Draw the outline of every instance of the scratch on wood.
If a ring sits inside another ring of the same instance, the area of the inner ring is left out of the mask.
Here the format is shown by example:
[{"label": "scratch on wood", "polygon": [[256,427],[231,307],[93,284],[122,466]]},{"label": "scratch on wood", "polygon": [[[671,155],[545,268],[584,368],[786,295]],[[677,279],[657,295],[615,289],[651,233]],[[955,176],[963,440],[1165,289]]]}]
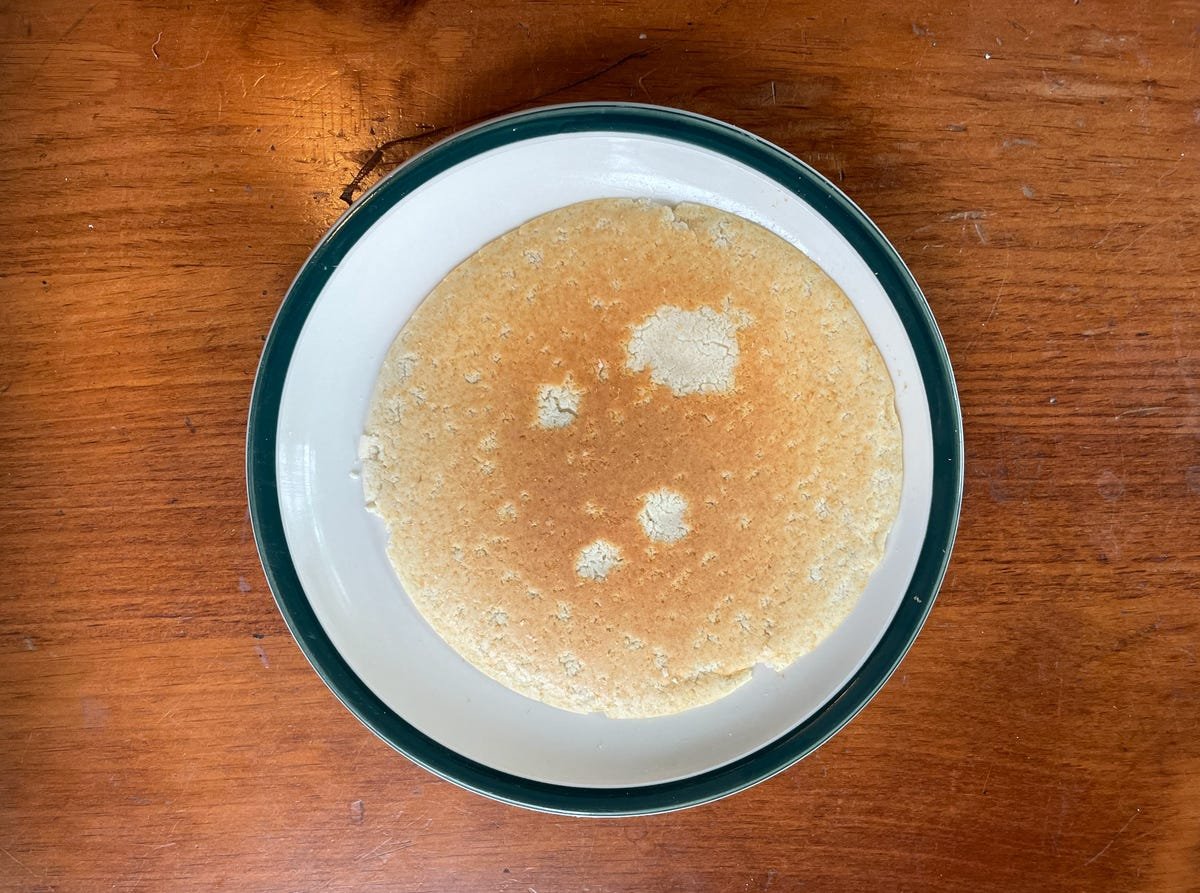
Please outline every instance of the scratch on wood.
[{"label": "scratch on wood", "polygon": [[100,4],[96,3],[90,6],[63,34],[59,39],[59,43],[65,41],[82,23],[96,8]]},{"label": "scratch on wood", "polygon": [[191,65],[182,67],[174,70],[182,71],[186,71],[198,68],[204,65],[209,58],[210,50],[206,50],[203,58],[198,62]]},{"label": "scratch on wood", "polygon": [[359,856],[355,861],[361,861],[372,856],[376,856],[381,859],[391,854],[408,847],[412,846],[412,840],[406,840],[401,842],[396,846],[387,850],[382,849],[392,842],[393,838],[389,836],[375,847]]},{"label": "scratch on wood", "polygon": [[201,67],[207,62],[211,52],[211,48],[206,49],[203,58],[199,61],[190,65],[179,67],[174,66],[167,62],[162,61],[158,48],[161,42],[164,32],[160,31],[151,46],[151,51],[155,60],[159,62],[165,69],[173,71],[188,71]]},{"label": "scratch on wood", "polygon": [[1164,224],[1173,223],[1181,216],[1177,214],[1169,217],[1163,218],[1147,225],[1135,236],[1115,252],[1114,257],[1119,256],[1132,247],[1151,232]]},{"label": "scratch on wood", "polygon": [[1008,262],[1008,254],[1006,251],[1005,270],[1003,278],[998,288],[996,296],[987,316],[981,324],[980,330],[975,336],[966,346],[963,350],[968,350],[974,345],[995,315],[997,310],[1010,274],[1010,268]]},{"label": "scratch on wood", "polygon": [[1131,409],[1121,412],[1114,416],[1114,421],[1126,417],[1136,417],[1153,415],[1165,409],[1165,406],[1145,406]]},{"label": "scratch on wood", "polygon": [[54,53],[96,8],[100,4],[94,3],[78,18],[66,30],[58,39],[42,59],[36,68],[34,77],[35,82],[49,59]]},{"label": "scratch on wood", "polygon": [[34,875],[34,872],[18,859],[9,851],[6,848],[0,847],[0,852],[3,852],[8,858],[27,871],[30,875]]},{"label": "scratch on wood", "polygon": [[1124,831],[1125,831],[1140,812],[1140,808],[1136,808],[1134,813],[1130,817],[1107,844],[1103,848],[1084,863],[1084,867],[1089,866],[1103,856]]},{"label": "scratch on wood", "polygon": [[425,89],[413,84],[412,89],[418,92],[429,96],[438,100],[444,104],[450,104],[445,97],[426,89]]},{"label": "scratch on wood", "polygon": [[646,94],[647,98],[652,98],[648,90],[644,85],[644,79],[659,69],[657,67],[643,74],[637,79],[637,83],[640,89]]}]

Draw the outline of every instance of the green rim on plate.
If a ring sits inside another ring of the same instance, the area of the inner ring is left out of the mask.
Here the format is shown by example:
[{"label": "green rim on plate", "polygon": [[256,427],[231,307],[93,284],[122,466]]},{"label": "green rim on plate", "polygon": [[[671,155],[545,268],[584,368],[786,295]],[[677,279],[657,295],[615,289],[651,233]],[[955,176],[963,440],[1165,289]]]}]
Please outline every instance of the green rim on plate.
[{"label": "green rim on plate", "polygon": [[[366,193],[328,232],[311,254],[286,295],[266,341],[253,390],[247,437],[247,480],[253,528],[264,571],[280,611],[305,655],[336,696],[379,737],[422,767],[465,788],[505,802],[546,811],[582,815],[626,815],[655,813],[701,804],[744,789],[792,765],[824,743],[865,706],[893,672],[913,642],[931,608],[947,566],[957,526],[963,482],[963,445],[958,397],[947,352],[929,308],[915,280],[891,244],[865,214],[825,177],[778,147],[731,125],[680,110],[623,103],[588,103],[545,108],[496,119],[451,137],[408,161]],[[586,788],[543,783],[502,772],[461,756],[414,728],[376,696],[351,669],[321,626],[301,584],[285,538],[276,480],[276,438],[282,392],[294,348],[310,311],[333,271],[360,237],[388,210],[429,179],[480,153],[523,140],[571,132],[636,133],[690,143],[734,159],[771,178],[801,198],[836,227],[868,264],[893,303],[914,350],[929,401],[934,461],[930,515],[918,561],[904,599],[878,645],[844,687],[811,716],[774,741],[731,763],[680,780],[627,788]]]}]

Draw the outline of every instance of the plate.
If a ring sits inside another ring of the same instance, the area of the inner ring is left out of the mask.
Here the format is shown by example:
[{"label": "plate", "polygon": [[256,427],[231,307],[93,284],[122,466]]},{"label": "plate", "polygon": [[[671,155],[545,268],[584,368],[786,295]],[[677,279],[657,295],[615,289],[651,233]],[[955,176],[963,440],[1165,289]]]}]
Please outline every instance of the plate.
[{"label": "plate", "polygon": [[[640,104],[586,104],[550,107],[500,118],[461,132],[406,162],[353,205],[313,250],[286,296],[265,345],[253,393],[247,443],[248,489],[254,533],[268,582],[288,626],[313,666],[343,703],[377,735],[421,766],[468,789],[514,804],[570,814],[645,814],[690,806],[733,793],[784,769],[826,741],[867,703],[897,666],[929,613],[949,559],[961,500],[963,457],[960,410],[948,356],[926,301],[902,260],[873,222],[828,180],[783,150],[739,128],[683,111]],[[384,524],[365,509],[356,451],[376,376],[391,341],[419,303],[452,268],[494,238],[546,211],[587,199],[624,196],[710,204],[763,225],[803,250],[840,284],[861,315],[885,360],[895,386],[904,447],[904,481],[899,515],[884,557],[853,613],[829,638],[782,673],[757,667],[749,684],[711,705],[656,719],[618,720],[557,710],[514,693],[472,668],[435,634],[405,595],[386,557]]]}]

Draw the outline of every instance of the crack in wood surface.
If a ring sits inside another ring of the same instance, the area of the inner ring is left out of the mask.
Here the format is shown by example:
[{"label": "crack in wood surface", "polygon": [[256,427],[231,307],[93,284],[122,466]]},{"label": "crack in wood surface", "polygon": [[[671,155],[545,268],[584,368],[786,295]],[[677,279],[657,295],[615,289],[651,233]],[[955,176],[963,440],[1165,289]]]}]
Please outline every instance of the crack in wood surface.
[{"label": "crack in wood surface", "polygon": [[651,54],[651,50],[641,50],[630,53],[592,73],[524,100],[487,113],[424,131],[391,139],[379,144],[340,193],[340,199],[350,205],[365,179],[379,166],[388,152],[398,147],[427,140],[433,140],[496,117],[526,109],[541,101],[579,87],[606,75],[632,60],[644,58]]}]

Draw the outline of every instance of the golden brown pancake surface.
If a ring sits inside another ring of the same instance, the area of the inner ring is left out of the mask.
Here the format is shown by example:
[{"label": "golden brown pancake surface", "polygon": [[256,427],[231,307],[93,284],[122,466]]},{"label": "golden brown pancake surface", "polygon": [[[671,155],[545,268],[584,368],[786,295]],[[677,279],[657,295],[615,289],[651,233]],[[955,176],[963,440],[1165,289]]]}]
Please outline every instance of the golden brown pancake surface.
[{"label": "golden brown pancake surface", "polygon": [[890,377],[862,321],[838,286],[796,247],[749,221],[705,206],[603,198],[544,214],[485,246],[452,271],[423,302],[393,343],[378,379],[363,439],[363,479],[368,503],[388,524],[390,558],[409,596],[437,632],[474,666],[518,692],[564,709],[623,717],[663,716],[716,700],[747,680],[756,662],[782,669],[820,642],[851,611],[879,560],[898,509],[902,473],[901,438]]}]

